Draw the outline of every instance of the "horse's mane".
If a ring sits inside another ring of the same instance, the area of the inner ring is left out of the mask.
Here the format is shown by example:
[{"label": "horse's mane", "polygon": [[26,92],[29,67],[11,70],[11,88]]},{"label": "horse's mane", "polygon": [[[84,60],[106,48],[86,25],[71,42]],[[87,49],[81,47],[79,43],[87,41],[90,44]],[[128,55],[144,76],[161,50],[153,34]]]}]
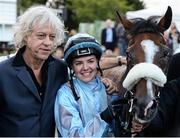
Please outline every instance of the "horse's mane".
[{"label": "horse's mane", "polygon": [[141,33],[155,33],[159,34],[161,31],[159,27],[158,28],[157,23],[160,18],[160,16],[152,16],[147,19],[148,20],[141,18],[134,18],[129,20],[133,23],[133,27],[127,32],[128,34],[133,36],[134,35]]}]

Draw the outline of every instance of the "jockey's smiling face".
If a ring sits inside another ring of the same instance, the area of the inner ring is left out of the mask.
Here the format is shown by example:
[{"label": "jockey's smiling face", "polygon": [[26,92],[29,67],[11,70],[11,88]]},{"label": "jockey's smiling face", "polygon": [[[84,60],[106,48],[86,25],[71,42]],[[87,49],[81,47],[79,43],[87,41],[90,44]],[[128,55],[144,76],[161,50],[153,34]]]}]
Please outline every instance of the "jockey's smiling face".
[{"label": "jockey's smiling face", "polygon": [[74,71],[77,78],[84,82],[88,82],[94,79],[97,73],[97,67],[98,61],[95,55],[91,55],[89,56],[85,56],[74,59],[72,66],[73,71]]}]

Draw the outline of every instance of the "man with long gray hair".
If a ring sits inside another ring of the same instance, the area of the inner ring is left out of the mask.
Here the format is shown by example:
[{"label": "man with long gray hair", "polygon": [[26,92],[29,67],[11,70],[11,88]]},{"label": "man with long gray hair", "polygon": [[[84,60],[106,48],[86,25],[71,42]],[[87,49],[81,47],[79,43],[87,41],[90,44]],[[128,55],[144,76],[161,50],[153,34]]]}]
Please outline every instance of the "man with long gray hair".
[{"label": "man with long gray hair", "polygon": [[35,6],[37,7],[32,7],[26,11],[23,15],[19,17],[17,23],[15,27],[14,42],[18,50],[16,55],[0,63],[0,132],[0,137],[10,136],[25,137],[25,136],[38,137],[44,136],[45,137],[51,137],[55,135],[54,108],[54,104],[57,90],[63,83],[67,81],[68,76],[67,67],[63,61],[55,59],[51,55],[55,48],[63,42],[64,38],[64,26],[62,22],[49,8],[42,6]]}]

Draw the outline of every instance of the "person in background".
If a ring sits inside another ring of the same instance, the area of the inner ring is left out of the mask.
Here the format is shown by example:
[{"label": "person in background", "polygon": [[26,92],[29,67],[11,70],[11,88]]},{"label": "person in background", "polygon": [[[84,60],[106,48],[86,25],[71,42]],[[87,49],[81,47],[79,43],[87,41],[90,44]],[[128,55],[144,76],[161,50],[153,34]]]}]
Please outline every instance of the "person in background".
[{"label": "person in background", "polygon": [[[1,56],[0,57],[0,62],[1,62],[15,55],[17,50],[14,46],[14,44],[12,42],[10,43],[5,47],[7,47],[5,51],[3,51],[3,55]],[[3,46],[2,45],[2,47],[3,47]]]},{"label": "person in background", "polygon": [[117,40],[116,42],[117,38],[116,35],[116,31],[114,27],[112,25],[112,21],[109,19],[107,19],[106,22],[106,28],[103,29],[101,33],[101,43],[104,47],[105,45],[106,50],[111,50],[109,51],[115,52],[115,50],[117,47]]},{"label": "person in background", "polygon": [[128,45],[126,36],[124,27],[123,26],[121,22],[119,20],[118,23],[116,27],[116,31],[117,41],[117,46],[119,49],[119,55],[122,56],[126,56],[126,52],[127,46]]},{"label": "person in background", "polygon": [[53,56],[58,59],[63,59],[64,55],[64,46],[62,45],[59,46],[58,45],[55,51],[54,50]]},{"label": "person in background", "polygon": [[68,77],[68,73],[67,66],[62,60],[58,60],[52,57],[51,55],[55,48],[63,42],[64,38],[64,26],[62,22],[49,8],[42,6],[36,6],[30,8],[21,15],[18,19],[15,27],[14,42],[16,47],[18,47],[18,50],[15,56],[8,59],[0,63],[0,123],[0,137],[27,137],[53,137],[55,134],[54,105],[56,94],[58,89],[61,85],[67,81]]},{"label": "person in background", "polygon": [[177,51],[179,52],[180,46],[180,33],[177,28],[175,23],[172,23],[169,33],[168,42],[169,47],[172,49],[174,54],[178,52]]},{"label": "person in background", "polygon": [[69,37],[73,36],[73,35],[77,34],[77,31],[75,29],[71,29],[69,32]]},{"label": "person in background", "polygon": [[[180,54],[178,49],[180,49],[180,35],[179,31],[178,31],[176,26],[175,23],[172,23],[170,31],[168,37],[169,35],[168,41],[168,45],[169,43],[170,48],[173,49],[173,52],[174,52],[174,55],[173,55],[171,60],[169,64],[167,75],[167,81],[172,81],[170,80],[177,79],[179,76],[180,78]],[[176,45],[176,49],[175,47],[174,50],[173,47],[175,44]]]}]

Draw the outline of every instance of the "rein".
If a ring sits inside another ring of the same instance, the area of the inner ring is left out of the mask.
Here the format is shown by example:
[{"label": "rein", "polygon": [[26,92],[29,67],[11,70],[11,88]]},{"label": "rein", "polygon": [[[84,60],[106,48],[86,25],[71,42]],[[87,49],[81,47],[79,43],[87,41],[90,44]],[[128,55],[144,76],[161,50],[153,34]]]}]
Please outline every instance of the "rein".
[{"label": "rein", "polygon": [[[112,105],[112,109],[118,108],[122,106],[123,104],[122,111],[120,110],[121,113],[117,113],[115,116],[115,121],[116,119],[115,123],[117,123],[120,128],[121,132],[119,131],[115,133],[115,137],[116,135],[119,136],[129,136],[133,134],[136,134],[136,132],[131,132],[130,125],[130,124],[132,120],[133,112],[133,108],[134,94],[132,91],[126,91],[126,93],[125,93],[123,98],[116,101],[113,101],[111,107]],[[122,115],[119,114],[123,113],[122,114]]]},{"label": "rein", "polygon": [[119,65],[114,65],[112,66],[101,69],[104,70],[102,71],[106,70],[116,67],[121,66]]}]

